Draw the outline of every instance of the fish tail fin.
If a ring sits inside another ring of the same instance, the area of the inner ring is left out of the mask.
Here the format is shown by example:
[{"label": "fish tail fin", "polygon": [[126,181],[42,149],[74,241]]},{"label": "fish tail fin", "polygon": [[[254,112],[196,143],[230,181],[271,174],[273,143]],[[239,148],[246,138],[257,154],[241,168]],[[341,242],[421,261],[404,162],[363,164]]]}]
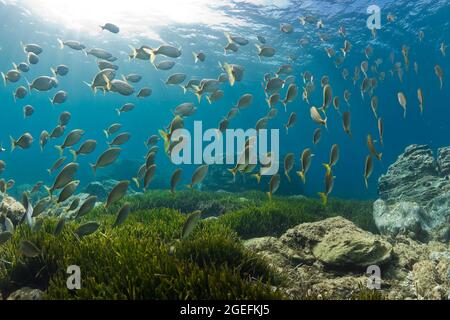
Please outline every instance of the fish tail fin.
[{"label": "fish tail fin", "polygon": [[15,104],[17,101],[15,92],[12,92],[13,97],[14,101]]},{"label": "fish tail fin", "polygon": [[330,164],[324,163],[323,166],[324,166],[326,170],[326,174],[328,175],[331,174],[332,169]]},{"label": "fish tail fin", "polygon": [[195,60],[195,64],[197,64],[199,60],[198,61],[198,57],[196,53],[194,51],[193,54]]},{"label": "fish tail fin", "polygon": [[54,76],[55,78],[57,76],[56,69],[55,70],[52,66],[50,69],[52,73]]},{"label": "fish tail fin", "polygon": [[44,187],[48,194],[50,198],[51,201],[52,198],[52,189],[50,187],[44,186]]},{"label": "fish tail fin", "polygon": [[365,186],[367,190],[368,188],[369,190],[368,181],[367,177],[364,177],[365,182]]},{"label": "fish tail fin", "polygon": [[57,149],[61,157],[63,154],[64,150],[63,146],[55,146],[55,149]]},{"label": "fish tail fin", "polygon": [[132,60],[130,59],[135,59],[137,55],[137,51],[136,48],[132,47],[134,46],[129,45],[129,47],[132,51],[131,55],[129,55],[129,59]]},{"label": "fish tail fin", "polygon": [[195,93],[196,98],[197,97],[199,104],[201,101],[202,96],[201,93],[197,92],[196,92]]},{"label": "fish tail fin", "polygon": [[64,47],[64,43],[63,40],[62,40],[58,38],[57,39],[57,40],[59,44],[61,51]]},{"label": "fish tail fin", "polygon": [[117,108],[116,111],[119,117],[121,114],[120,108]]},{"label": "fish tail fin", "polygon": [[95,94],[96,92],[96,88],[92,85],[94,84],[91,84],[85,81],[82,82],[91,89],[94,93]]},{"label": "fish tail fin", "polygon": [[183,93],[184,94],[186,94],[187,90],[183,85],[180,85],[181,89],[182,87]]},{"label": "fish tail fin", "polygon": [[235,168],[231,169],[227,169],[233,176],[233,182],[237,181],[236,180],[236,173],[237,173]]},{"label": "fish tail fin", "polygon": [[14,151],[16,147],[16,143],[15,139],[11,136],[10,135],[11,147],[11,152],[12,152]]},{"label": "fish tail fin", "polygon": [[261,174],[257,174],[259,173],[255,174],[252,174],[252,178],[253,176],[257,181],[258,184],[260,184],[261,180]]},{"label": "fish tail fin", "polygon": [[289,182],[290,184],[292,181],[290,175],[289,176],[288,172],[285,172],[285,175]]},{"label": "fish tail fin", "polygon": [[6,76],[2,71],[1,74],[3,81],[5,87],[7,84],[7,77]]},{"label": "fish tail fin", "polygon": [[210,105],[212,104],[211,99],[208,95],[206,98],[206,99]]},{"label": "fish tail fin", "polygon": [[164,148],[166,152],[168,151],[170,143],[170,135],[166,132],[163,130],[159,130],[159,133],[162,138],[163,138],[164,142]]},{"label": "fish tail fin", "polygon": [[104,133],[107,139],[109,138],[109,135],[107,130],[103,130]]},{"label": "fish tail fin", "polygon": [[328,197],[326,193],[323,193],[321,192],[317,194],[320,196],[320,197],[322,201],[323,206],[326,207],[328,202]]},{"label": "fish tail fin", "polygon": [[52,99],[50,98],[48,98],[49,102],[53,105],[51,106],[54,106],[54,103]]},{"label": "fish tail fin", "polygon": [[327,116],[324,120],[324,126],[326,129],[327,130],[328,130],[328,126],[327,121],[328,123],[328,118]]},{"label": "fish tail fin", "polygon": [[140,187],[140,184],[138,178],[134,177],[133,179],[132,177],[132,180],[135,184],[137,189],[141,188]]},{"label": "fish tail fin", "polygon": [[153,49],[151,51],[150,49],[148,53],[150,54],[150,62],[153,64],[156,58],[156,55]]},{"label": "fish tail fin", "polygon": [[306,184],[306,176],[304,172],[302,171],[298,171],[297,174],[301,179],[304,184]]},{"label": "fish tail fin", "polygon": [[379,153],[377,156],[377,158],[380,162],[382,159],[383,153]]},{"label": "fish tail fin", "polygon": [[269,201],[272,201],[272,193],[270,192],[268,192],[266,193],[269,199]]},{"label": "fish tail fin", "polygon": [[93,171],[94,177],[96,174],[97,167],[96,164],[90,164],[90,166]]},{"label": "fish tail fin", "polygon": [[105,75],[103,75],[103,78],[106,83],[106,90],[109,91],[111,90],[111,82],[109,78]]},{"label": "fish tail fin", "polygon": [[71,162],[76,162],[78,155],[76,151],[72,149],[70,149],[70,153],[71,153],[73,157],[73,161]]},{"label": "fish tail fin", "polygon": [[51,169],[47,169],[47,171],[49,175],[50,177],[52,173]]},{"label": "fish tail fin", "polygon": [[289,129],[288,125],[285,125],[286,133],[287,136],[289,133]]},{"label": "fish tail fin", "polygon": [[233,42],[229,33],[228,32],[224,32],[224,35],[229,43],[232,43]]}]

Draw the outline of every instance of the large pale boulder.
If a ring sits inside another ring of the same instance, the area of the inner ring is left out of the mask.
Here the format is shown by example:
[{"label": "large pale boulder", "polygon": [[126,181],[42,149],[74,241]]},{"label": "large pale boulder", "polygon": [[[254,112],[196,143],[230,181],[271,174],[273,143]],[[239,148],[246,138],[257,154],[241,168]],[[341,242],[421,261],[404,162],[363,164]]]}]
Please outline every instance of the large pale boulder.
[{"label": "large pale boulder", "polygon": [[327,265],[340,268],[350,267],[367,267],[373,265],[381,265],[391,258],[392,246],[385,240],[379,239],[375,236],[369,236],[356,230],[351,230],[347,229],[336,233],[331,233],[324,237],[320,243],[313,249],[314,256],[319,260]]},{"label": "large pale boulder", "polygon": [[390,244],[378,236],[370,234],[357,227],[351,222],[340,217],[336,217],[319,222],[303,224],[287,231],[285,235],[281,238],[284,243],[293,245],[298,248],[304,248],[307,253],[311,254],[317,259],[330,267],[341,268],[345,267],[354,268],[366,267],[375,264],[382,264],[390,258],[392,248]]},{"label": "large pale boulder", "polygon": [[381,293],[385,298],[394,299],[447,299],[450,293],[450,252],[448,244],[432,241],[428,243],[419,242],[403,235],[398,235],[395,239],[384,236],[374,235],[359,228],[349,221],[338,217],[312,223],[301,224],[289,230],[279,238],[267,237],[248,240],[244,243],[247,248],[261,256],[286,280],[281,288],[294,299],[352,299],[364,290],[368,290],[369,275],[367,273],[367,265],[377,265],[381,272]]},{"label": "large pale boulder", "polygon": [[374,203],[373,217],[380,232],[385,235],[394,236],[402,234],[424,241],[433,240],[448,241],[450,237],[450,147],[438,149],[438,157],[434,158],[432,149],[425,145],[413,145],[408,147],[402,155],[389,168],[386,174],[380,177],[378,187],[380,199]]},{"label": "large pale boulder", "polygon": [[3,214],[7,216],[12,220],[14,224],[17,224],[21,219],[25,212],[26,211],[24,207],[20,202],[9,196],[5,196],[2,198],[0,197],[1,202],[0,203],[0,214]]},{"label": "large pale boulder", "polygon": [[422,227],[422,223],[425,218],[426,214],[423,208],[415,202],[410,202],[402,201],[389,205],[384,200],[378,199],[373,206],[373,215],[374,221],[379,231],[383,234],[394,236],[401,234],[410,236],[413,238],[423,238],[425,232]]}]

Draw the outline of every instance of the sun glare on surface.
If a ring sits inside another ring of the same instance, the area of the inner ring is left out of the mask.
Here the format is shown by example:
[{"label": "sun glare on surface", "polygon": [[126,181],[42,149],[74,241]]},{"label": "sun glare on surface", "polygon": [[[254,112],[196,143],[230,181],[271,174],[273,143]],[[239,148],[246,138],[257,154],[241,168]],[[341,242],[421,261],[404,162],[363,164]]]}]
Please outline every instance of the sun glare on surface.
[{"label": "sun glare on surface", "polygon": [[65,0],[12,0],[8,2],[21,6],[50,23],[61,24],[61,27],[81,32],[93,33],[98,32],[99,23],[111,22],[119,25],[123,31],[121,34],[134,33],[154,27],[163,26],[174,23],[199,24],[213,25],[230,23],[229,17],[210,6],[227,2],[223,0],[214,1],[206,0],[126,0],[122,1],[102,0],[81,1]]}]

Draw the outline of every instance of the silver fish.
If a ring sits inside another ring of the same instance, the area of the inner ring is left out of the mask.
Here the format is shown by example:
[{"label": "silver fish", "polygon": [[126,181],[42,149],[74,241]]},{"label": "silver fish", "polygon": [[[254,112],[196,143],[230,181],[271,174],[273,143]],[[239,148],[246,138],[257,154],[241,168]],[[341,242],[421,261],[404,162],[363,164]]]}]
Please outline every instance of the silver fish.
[{"label": "silver fish", "polygon": [[130,182],[131,181],[122,181],[117,184],[114,187],[111,191],[108,196],[107,201],[105,206],[108,207],[112,205],[114,203],[118,201],[123,198],[126,194],[127,193]]},{"label": "silver fish", "polygon": [[75,129],[68,134],[64,141],[62,145],[58,146],[55,146],[55,147],[60,153],[61,156],[64,150],[65,149],[71,147],[79,142],[85,133],[84,130],[79,129]]},{"label": "silver fish", "polygon": [[87,51],[86,50],[86,55],[91,55],[99,59],[106,60],[107,60],[114,56],[109,52],[103,49],[97,48],[93,48]]},{"label": "silver fish", "polygon": [[185,239],[189,237],[189,236],[193,231],[199,222],[201,218],[201,211],[195,211],[187,218],[183,226],[182,230],[181,239]]},{"label": "silver fish", "polygon": [[120,155],[120,154],[122,150],[119,148],[110,148],[100,155],[95,164],[91,164],[91,167],[95,174],[96,170],[99,168],[103,168],[110,165],[115,162]]},{"label": "silver fish", "polygon": [[91,196],[85,200],[78,210],[76,216],[74,217],[79,218],[84,216],[94,209],[95,206],[97,201],[97,197],[95,196]]},{"label": "silver fish", "polygon": [[186,80],[187,76],[186,74],[182,73],[177,73],[172,75],[165,81],[165,85],[179,85]]},{"label": "silver fish", "polygon": [[127,132],[120,134],[111,142],[109,144],[110,148],[112,146],[118,146],[122,145],[126,143],[130,140],[131,136],[131,134]]},{"label": "silver fish", "polygon": [[115,223],[113,224],[113,228],[117,227],[124,223],[131,211],[131,207],[129,203],[126,203],[119,209]]},{"label": "silver fish", "polygon": [[80,166],[76,163],[70,163],[64,167],[61,171],[56,178],[52,187],[51,188],[47,187],[45,187],[49,194],[51,196],[54,191],[64,188],[66,185],[72,181],[74,176],[77,172]]},{"label": "silver fish", "polygon": [[73,161],[76,161],[78,156],[81,155],[86,155],[91,153],[95,151],[97,144],[96,140],[87,140],[80,146],[78,150],[70,150],[73,156]]},{"label": "silver fish", "polygon": [[78,227],[79,228],[75,231],[76,235],[81,238],[92,234],[96,232],[100,226],[101,225],[97,222],[88,222],[84,224]]},{"label": "silver fish", "polygon": [[52,74],[53,72],[54,77],[59,76],[66,76],[69,72],[69,67],[65,65],[60,65],[55,68],[51,68]]},{"label": "silver fish", "polygon": [[56,78],[52,77],[44,76],[40,76],[32,81],[32,84],[28,83],[29,91],[35,90],[43,92],[48,91],[58,86],[58,81]]},{"label": "silver fish", "polygon": [[117,34],[120,32],[120,28],[116,25],[111,23],[107,23],[104,25],[99,27],[103,30],[106,30],[112,33]]},{"label": "silver fish", "polygon": [[86,47],[78,41],[74,40],[62,41],[64,40],[58,39],[57,39],[60,46],[60,49],[62,49],[66,46],[74,50],[80,51],[86,49]]}]

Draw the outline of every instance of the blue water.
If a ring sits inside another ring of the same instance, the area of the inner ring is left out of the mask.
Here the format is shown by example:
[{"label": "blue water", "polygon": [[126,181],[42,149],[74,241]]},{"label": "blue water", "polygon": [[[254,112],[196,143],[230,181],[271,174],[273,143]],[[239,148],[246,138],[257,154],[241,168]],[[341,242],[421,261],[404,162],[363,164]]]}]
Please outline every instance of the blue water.
[{"label": "blue water", "polygon": [[[0,2],[0,70],[6,72],[12,68],[12,64],[27,60],[19,42],[40,44],[44,49],[39,63],[23,76],[19,83],[0,86],[0,139],[7,150],[0,157],[8,166],[1,178],[16,180],[16,185],[31,184],[43,179],[48,185],[54,181],[46,171],[59,156],[53,145],[62,144],[63,138],[50,141],[44,152],[40,151],[38,140],[42,130],[53,131],[61,112],[68,111],[73,115],[65,134],[78,127],[86,131],[83,140],[96,139],[99,144],[94,154],[79,157],[80,170],[77,176],[84,185],[107,173],[108,169],[100,169],[96,178],[89,167],[107,147],[103,130],[116,121],[123,124],[122,132],[130,132],[133,138],[124,146],[120,160],[138,160],[142,162],[147,150],[142,142],[169,124],[173,116],[171,110],[182,102],[198,103],[196,97],[189,93],[184,95],[180,87],[167,87],[161,82],[176,71],[186,73],[188,77],[215,78],[221,73],[218,62],[236,63],[246,67],[244,80],[233,87],[224,84],[225,98],[211,106],[203,99],[196,114],[184,121],[189,129],[194,120],[202,120],[204,128],[215,128],[243,93],[251,93],[255,96],[253,105],[239,114],[231,123],[230,128],[252,128],[268,111],[261,83],[266,72],[273,73],[282,65],[289,63],[288,56],[292,54],[298,57],[292,64],[297,85],[303,87],[303,81],[300,74],[307,70],[314,74],[316,90],[310,97],[311,105],[322,106],[321,76],[329,75],[334,95],[340,96],[342,112],[348,109],[343,99],[344,89],[352,91],[351,106],[353,139],[349,138],[343,131],[340,116],[330,106],[328,132],[324,130],[321,142],[313,148],[315,154],[306,186],[297,187],[290,192],[314,196],[323,189],[324,169],[320,163],[328,162],[330,149],[333,143],[339,144],[341,153],[340,160],[333,171],[336,178],[333,197],[369,199],[377,196],[377,179],[409,144],[428,144],[435,149],[449,145],[450,91],[446,76],[450,74],[448,59],[441,55],[439,48],[441,42],[450,44],[449,25],[450,1],[428,1],[376,1],[382,10],[382,27],[375,40],[366,26],[366,9],[373,1],[287,1],[287,6],[259,5],[246,1],[223,1],[214,7],[217,13],[237,22],[224,24],[184,24],[174,23],[154,28],[143,24],[142,29],[157,33],[161,40],[147,38],[138,34],[132,36],[103,32],[95,36],[66,27],[30,13],[26,6]],[[114,63],[120,66],[118,75],[136,73],[143,75],[143,79],[135,88],[150,86],[154,91],[150,98],[125,97],[112,93],[95,95],[82,81],[90,82],[98,71],[95,58],[67,48],[60,50],[56,38],[77,40],[89,47],[99,47],[110,51],[120,59]],[[369,190],[365,190],[363,177],[365,157],[369,154],[366,144],[367,133],[378,139],[377,123],[370,107],[370,98],[361,99],[359,81],[355,87],[352,82],[353,69],[365,60],[364,49],[370,44],[375,51],[370,59],[370,67],[378,57],[384,61],[379,70],[386,72],[386,81],[380,82],[375,92],[379,99],[378,113],[384,120],[385,131],[383,148],[377,144],[377,148],[384,153],[382,162],[376,161]],[[291,152],[296,154],[295,171],[300,169],[300,154],[306,147],[312,147],[312,133],[318,126],[311,121],[308,105],[301,100],[301,88],[297,100],[288,106],[287,114],[279,104],[280,115],[269,123],[268,128],[280,128],[281,155]],[[156,47],[163,42],[182,47],[183,53],[171,71],[157,71],[148,61],[128,60],[129,45]],[[24,99],[14,103],[12,92],[20,85],[26,85],[25,78],[30,80],[42,75],[50,75],[50,68],[64,63],[71,69],[67,77],[60,77],[59,89],[44,93],[33,92]],[[332,46],[337,52],[343,45],[343,38],[338,35],[339,25],[345,26],[348,38],[353,47],[341,68],[334,66],[335,57],[329,60],[324,49]],[[395,61],[403,62],[401,51],[403,45],[409,46],[410,70],[404,74],[403,84],[389,73],[392,66],[388,55],[395,52]],[[250,44],[240,48],[238,53],[224,55],[223,48],[226,43],[223,31],[241,35],[250,40]],[[19,137],[25,132],[30,132],[36,140],[31,149],[9,152],[9,136]],[[259,62],[255,45],[257,35],[263,35],[277,51],[274,57]],[[311,15],[324,20],[325,28],[319,31],[315,25],[300,26],[297,17]],[[48,100],[58,90],[66,90],[70,97],[65,104],[53,107]],[[403,111],[396,100],[398,91],[403,91],[408,99],[407,119],[403,119]],[[298,124],[286,135],[284,126],[291,111],[298,113]],[[157,173],[169,176],[174,167],[168,165],[168,158],[161,152],[156,163],[164,170],[171,171]],[[135,103],[136,109],[119,117],[115,110],[127,102]],[[444,89],[439,91],[439,82],[434,72],[434,64],[439,64],[444,72]],[[419,87],[423,89],[425,102],[423,116],[419,111],[416,92]],[[191,51],[202,51],[208,56],[204,63],[194,64]],[[279,31],[279,23],[291,23],[296,27],[293,34],[284,34]],[[36,109],[32,118],[24,119],[22,107],[28,103]],[[190,181],[190,172],[196,166],[185,166],[184,185]],[[317,36],[318,32],[331,36],[330,40],[323,44]],[[300,38],[309,38],[310,44],[303,48],[297,43]],[[342,68],[347,68],[351,74],[346,82],[341,76]],[[394,22],[388,23],[386,17],[389,12],[397,18]],[[419,30],[424,30],[425,38],[421,44],[418,37]],[[413,70],[414,60],[419,63],[419,76]],[[267,184],[265,179],[259,188],[267,192]],[[136,174],[131,170],[129,178]]]}]

